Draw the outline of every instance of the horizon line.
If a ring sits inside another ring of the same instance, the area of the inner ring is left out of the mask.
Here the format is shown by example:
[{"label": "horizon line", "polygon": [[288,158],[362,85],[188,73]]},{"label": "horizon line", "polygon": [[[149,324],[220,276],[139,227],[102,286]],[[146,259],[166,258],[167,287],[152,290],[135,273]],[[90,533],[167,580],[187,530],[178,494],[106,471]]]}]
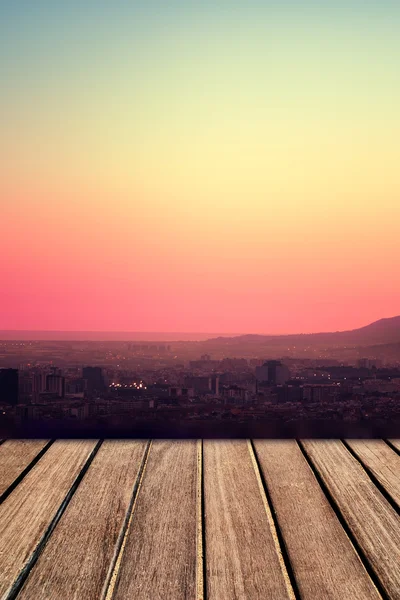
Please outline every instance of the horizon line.
[{"label": "horizon line", "polygon": [[150,334],[154,335],[159,334],[164,336],[169,335],[198,335],[207,336],[205,335],[224,337],[231,337],[251,335],[269,336],[274,337],[293,335],[304,335],[330,333],[335,333],[355,330],[372,324],[378,321],[386,320],[397,317],[397,315],[390,317],[384,317],[368,323],[366,325],[353,329],[330,331],[286,332],[287,333],[242,332],[224,332],[190,331],[178,331],[138,330],[88,330],[56,329],[0,329],[0,336],[5,333],[9,334],[14,333],[53,334],[122,334],[126,335],[131,334],[144,334],[142,335]]}]

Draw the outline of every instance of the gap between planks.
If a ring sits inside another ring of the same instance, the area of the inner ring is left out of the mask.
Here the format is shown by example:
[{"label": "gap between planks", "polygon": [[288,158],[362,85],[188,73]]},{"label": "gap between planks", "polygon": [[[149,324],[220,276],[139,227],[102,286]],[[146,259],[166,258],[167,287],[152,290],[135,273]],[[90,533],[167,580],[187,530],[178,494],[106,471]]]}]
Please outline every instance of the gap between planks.
[{"label": "gap between planks", "polygon": [[140,467],[132,492],[132,496],[117,544],[115,554],[110,567],[109,574],[105,582],[102,596],[102,600],[111,600],[113,596],[115,587],[117,580],[124,551],[138,497],[142,483],[153,441],[149,440],[145,449]]},{"label": "gap between planks", "polygon": [[[372,482],[382,495],[397,513],[400,516],[400,509],[398,495],[396,500],[396,494],[391,493],[390,489],[382,478],[379,469],[375,472],[373,466],[370,465],[362,452],[352,445],[352,440],[347,441],[346,439],[342,439],[341,441],[348,451],[361,466]],[[381,442],[386,446],[385,442]],[[391,449],[389,452],[393,449],[389,446]]]},{"label": "gap between planks", "polygon": [[[46,444],[46,442],[43,443],[43,447],[31,458],[30,462],[27,463],[25,467],[21,469],[14,479],[7,485],[0,495],[0,506],[6,499],[22,481],[29,473],[47,451],[53,444],[55,440],[49,440]],[[2,440],[0,445],[4,442],[9,440]]]},{"label": "gap between planks", "polygon": [[196,511],[196,600],[205,600],[204,572],[205,568],[204,559],[205,559],[204,552],[205,548],[204,539],[205,532],[204,527],[204,489],[203,466],[203,440],[197,440],[197,468]]},{"label": "gap between planks", "polygon": [[290,562],[285,560],[282,546],[280,542],[277,528],[278,526],[274,519],[269,501],[266,492],[258,463],[254,449],[252,440],[247,440],[247,444],[250,456],[260,493],[266,514],[268,522],[274,543],[287,590],[289,598],[292,600],[296,600],[299,596],[298,596],[296,583],[294,577],[289,575]]}]

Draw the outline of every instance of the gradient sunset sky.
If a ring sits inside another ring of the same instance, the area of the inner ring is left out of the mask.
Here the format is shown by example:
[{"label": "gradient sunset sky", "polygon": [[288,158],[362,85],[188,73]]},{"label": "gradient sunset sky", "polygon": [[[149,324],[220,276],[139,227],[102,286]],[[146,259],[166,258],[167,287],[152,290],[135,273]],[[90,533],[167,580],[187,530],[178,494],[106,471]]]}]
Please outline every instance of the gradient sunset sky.
[{"label": "gradient sunset sky", "polygon": [[20,329],[243,332],[278,333],[347,329],[400,313],[400,9],[398,0],[242,1],[177,0],[115,1],[1,0],[0,5],[0,193],[1,215],[0,256],[0,329]]}]

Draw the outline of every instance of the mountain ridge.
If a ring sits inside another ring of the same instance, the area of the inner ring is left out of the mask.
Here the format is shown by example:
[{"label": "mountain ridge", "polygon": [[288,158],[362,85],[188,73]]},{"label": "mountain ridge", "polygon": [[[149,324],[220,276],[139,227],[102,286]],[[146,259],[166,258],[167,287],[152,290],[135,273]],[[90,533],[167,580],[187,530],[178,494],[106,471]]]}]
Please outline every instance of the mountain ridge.
[{"label": "mountain ridge", "polygon": [[304,342],[306,341],[324,343],[349,343],[354,344],[361,343],[361,345],[368,344],[386,344],[400,341],[400,315],[392,317],[383,318],[356,329],[342,331],[292,334],[274,335],[252,334],[247,334],[236,336],[211,338],[206,342],[213,343],[220,343],[225,340],[231,343],[256,342],[274,342],[293,341],[298,340]]},{"label": "mountain ridge", "polygon": [[400,315],[396,316],[383,318],[359,328],[350,330],[327,332],[280,334],[248,334],[177,332],[138,332],[64,331],[0,330],[0,340],[7,341],[24,341],[28,340],[37,341],[95,341],[99,342],[106,341],[157,342],[187,342],[200,343],[211,347],[217,344],[237,345],[245,343],[254,344],[270,343],[272,345],[278,345],[286,342],[303,344],[342,345],[348,344],[364,346],[395,343],[400,342]]}]

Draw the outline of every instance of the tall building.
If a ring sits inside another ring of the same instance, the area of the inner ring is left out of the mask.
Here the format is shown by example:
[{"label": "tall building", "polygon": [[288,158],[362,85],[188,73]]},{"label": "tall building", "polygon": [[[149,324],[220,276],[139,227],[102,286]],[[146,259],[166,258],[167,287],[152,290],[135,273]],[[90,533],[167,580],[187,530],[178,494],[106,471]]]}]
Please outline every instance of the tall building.
[{"label": "tall building", "polygon": [[217,397],[219,394],[219,376],[215,376],[211,378],[211,390]]},{"label": "tall building", "polygon": [[50,392],[55,394],[61,398],[64,398],[65,394],[65,378],[59,375],[55,375],[51,374],[52,375],[47,375],[46,380],[46,392]]},{"label": "tall building", "polygon": [[19,385],[19,376],[18,369],[0,369],[0,403],[15,405],[17,405],[18,401]]},{"label": "tall building", "polygon": [[46,391],[46,384],[47,386],[46,380],[47,374],[43,372],[34,373],[32,383],[32,391],[33,401],[36,402],[39,400],[39,396],[42,392]]},{"label": "tall building", "polygon": [[271,385],[282,385],[286,383],[290,378],[290,372],[287,366],[280,361],[272,360],[265,362],[262,366],[256,367],[256,377],[257,381],[267,383]]},{"label": "tall building", "polygon": [[267,363],[262,364],[264,365],[258,366],[257,365],[256,370],[255,372],[256,376],[256,380],[259,382],[266,383],[269,381],[269,377],[268,372],[269,374]]},{"label": "tall building", "polygon": [[104,391],[105,385],[103,374],[101,367],[84,367],[82,371],[82,375],[84,380],[86,380],[86,389],[89,394]]},{"label": "tall building", "polygon": [[32,378],[31,374],[29,370],[20,368],[18,374],[19,383],[18,384],[18,389],[19,403],[26,404],[30,403],[32,398]]}]

